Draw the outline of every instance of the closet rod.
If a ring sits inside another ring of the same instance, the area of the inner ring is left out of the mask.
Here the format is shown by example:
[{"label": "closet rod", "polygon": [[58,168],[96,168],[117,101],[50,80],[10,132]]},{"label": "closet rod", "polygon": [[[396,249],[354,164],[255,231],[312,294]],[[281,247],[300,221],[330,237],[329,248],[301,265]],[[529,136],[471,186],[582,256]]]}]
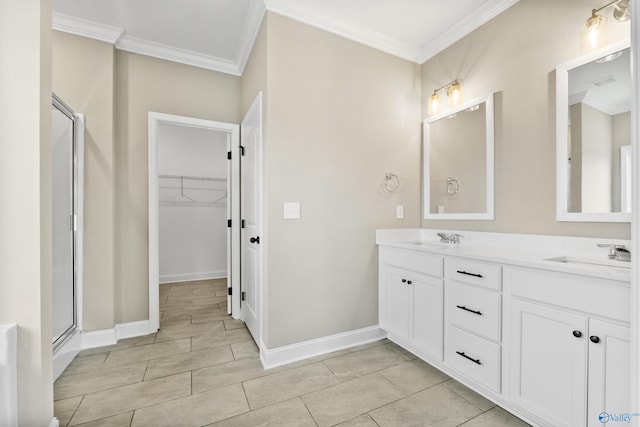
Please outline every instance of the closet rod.
[{"label": "closet rod", "polygon": [[225,182],[228,180],[225,178],[221,178],[201,177],[193,176],[173,175],[158,175],[158,178],[175,179],[201,180],[204,181],[214,181]]}]

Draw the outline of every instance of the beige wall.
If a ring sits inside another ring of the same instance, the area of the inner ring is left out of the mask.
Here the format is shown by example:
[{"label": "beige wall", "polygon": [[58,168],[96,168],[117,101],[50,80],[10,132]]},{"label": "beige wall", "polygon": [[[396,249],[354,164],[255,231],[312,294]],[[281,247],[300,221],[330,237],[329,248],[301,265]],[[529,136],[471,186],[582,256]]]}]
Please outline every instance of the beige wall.
[{"label": "beige wall", "polygon": [[[268,82],[267,115],[268,136],[265,141],[265,250],[267,254],[265,291],[267,296],[265,344],[271,348],[377,324],[377,252],[375,244],[375,229],[419,226],[420,184],[420,139],[421,95],[420,66],[269,12],[267,19],[267,78]],[[394,195],[386,195],[380,190],[383,177],[388,170],[398,174],[402,185]],[[301,201],[301,220],[282,220],[284,201]],[[394,218],[397,204],[405,205],[406,220],[400,221]]]},{"label": "beige wall", "polygon": [[614,211],[620,211],[621,207],[621,200],[620,196],[621,188],[621,182],[620,178],[621,170],[621,147],[626,146],[631,144],[631,113],[628,112],[617,114],[612,116],[613,142],[612,165],[613,163],[613,178],[612,176],[614,200],[613,201],[613,207]]},{"label": "beige wall", "polygon": [[51,160],[51,0],[7,0],[0,2],[0,92],[2,99],[0,106],[0,198],[2,205],[0,216],[0,323],[18,323],[18,425],[23,426],[48,426],[53,418],[53,397],[51,339]]},{"label": "beige wall", "polygon": [[[253,48],[242,75],[240,91],[240,98],[241,118],[245,115],[259,92],[263,91],[263,101],[266,100],[267,78],[267,37],[266,33],[267,21],[268,20],[264,19],[255,41]],[[265,106],[263,104],[263,114]]]},{"label": "beige wall", "polygon": [[578,103],[569,106],[570,122],[569,130],[570,140],[570,149],[568,150],[571,161],[571,171],[570,186],[571,202],[569,212],[578,212],[582,211],[582,147],[582,103]]},{"label": "beige wall", "polygon": [[55,93],[76,112],[84,114],[86,121],[85,143],[84,212],[84,330],[89,331],[112,328],[114,324],[114,298],[115,188],[114,109],[114,50],[111,44],[60,32],[53,31],[53,88]]},{"label": "beige wall", "polygon": [[77,112],[85,114],[87,124],[85,158],[85,226],[84,329],[88,331],[112,328],[116,324],[148,319],[147,125],[149,111],[159,112],[233,123],[238,123],[240,115],[240,78],[233,76],[135,54],[114,50],[110,44],[54,31],[54,88],[56,93]]},{"label": "beige wall", "polygon": [[116,239],[115,248],[116,264],[115,323],[124,323],[148,319],[148,194],[147,146],[148,111],[158,112],[233,123],[240,123],[240,78],[229,75],[117,50],[115,71],[116,127]]},{"label": "beige wall", "polygon": [[[427,112],[426,103],[433,90],[456,78],[462,79],[466,99],[472,99],[492,92],[496,92],[495,221],[457,221],[423,220],[422,226],[430,228],[604,237],[630,239],[630,224],[576,223],[556,222],[555,139],[555,67],[581,55],[579,33],[592,8],[602,6],[596,0],[521,0],[509,9],[425,63],[422,67],[424,118]],[[629,37],[629,23],[622,24],[609,19],[609,41]]]},{"label": "beige wall", "polygon": [[[426,141],[428,131],[430,189],[429,208],[429,213],[437,213],[440,205],[445,213],[473,213],[486,212],[487,203],[486,144],[486,103],[482,103],[476,111],[465,110],[458,113],[453,117],[446,117],[431,123],[424,128]],[[457,183],[448,184],[448,178],[456,179]]]},{"label": "beige wall", "polygon": [[612,121],[611,116],[584,103],[582,109],[582,125],[583,129],[582,136],[582,212],[611,212],[612,192]]}]

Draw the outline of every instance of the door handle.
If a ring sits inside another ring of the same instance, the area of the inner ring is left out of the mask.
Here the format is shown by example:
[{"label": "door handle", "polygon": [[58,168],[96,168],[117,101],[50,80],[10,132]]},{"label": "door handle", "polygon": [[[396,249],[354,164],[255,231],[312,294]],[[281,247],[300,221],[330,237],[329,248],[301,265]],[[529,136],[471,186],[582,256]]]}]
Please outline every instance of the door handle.
[{"label": "door handle", "polygon": [[249,239],[250,243],[260,244],[260,237],[258,236],[256,237],[252,237]]}]

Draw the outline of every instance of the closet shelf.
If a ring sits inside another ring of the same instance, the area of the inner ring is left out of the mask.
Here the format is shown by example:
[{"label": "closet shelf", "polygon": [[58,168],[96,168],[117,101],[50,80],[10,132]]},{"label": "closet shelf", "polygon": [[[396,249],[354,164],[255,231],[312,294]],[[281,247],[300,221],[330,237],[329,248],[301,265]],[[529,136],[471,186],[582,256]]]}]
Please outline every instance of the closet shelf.
[{"label": "closet shelf", "polygon": [[176,179],[205,181],[225,182],[228,180],[225,178],[221,178],[205,177],[197,176],[175,175],[158,175],[158,178],[165,179]]},{"label": "closet shelf", "polygon": [[223,178],[204,177],[200,176],[174,175],[158,175],[159,183],[158,187],[159,191],[159,206],[191,206],[214,207],[226,207],[227,191],[227,179]]}]

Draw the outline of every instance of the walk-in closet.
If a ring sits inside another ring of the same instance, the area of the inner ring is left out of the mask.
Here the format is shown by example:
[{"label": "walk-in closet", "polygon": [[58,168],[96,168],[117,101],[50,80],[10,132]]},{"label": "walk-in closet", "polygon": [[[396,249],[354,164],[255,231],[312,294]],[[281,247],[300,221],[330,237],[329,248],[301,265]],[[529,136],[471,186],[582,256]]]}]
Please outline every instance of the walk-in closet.
[{"label": "walk-in closet", "polygon": [[159,128],[157,137],[159,224],[159,265],[160,283],[166,283],[227,277],[227,232],[228,184],[227,135],[214,130],[176,124],[162,123]]}]

